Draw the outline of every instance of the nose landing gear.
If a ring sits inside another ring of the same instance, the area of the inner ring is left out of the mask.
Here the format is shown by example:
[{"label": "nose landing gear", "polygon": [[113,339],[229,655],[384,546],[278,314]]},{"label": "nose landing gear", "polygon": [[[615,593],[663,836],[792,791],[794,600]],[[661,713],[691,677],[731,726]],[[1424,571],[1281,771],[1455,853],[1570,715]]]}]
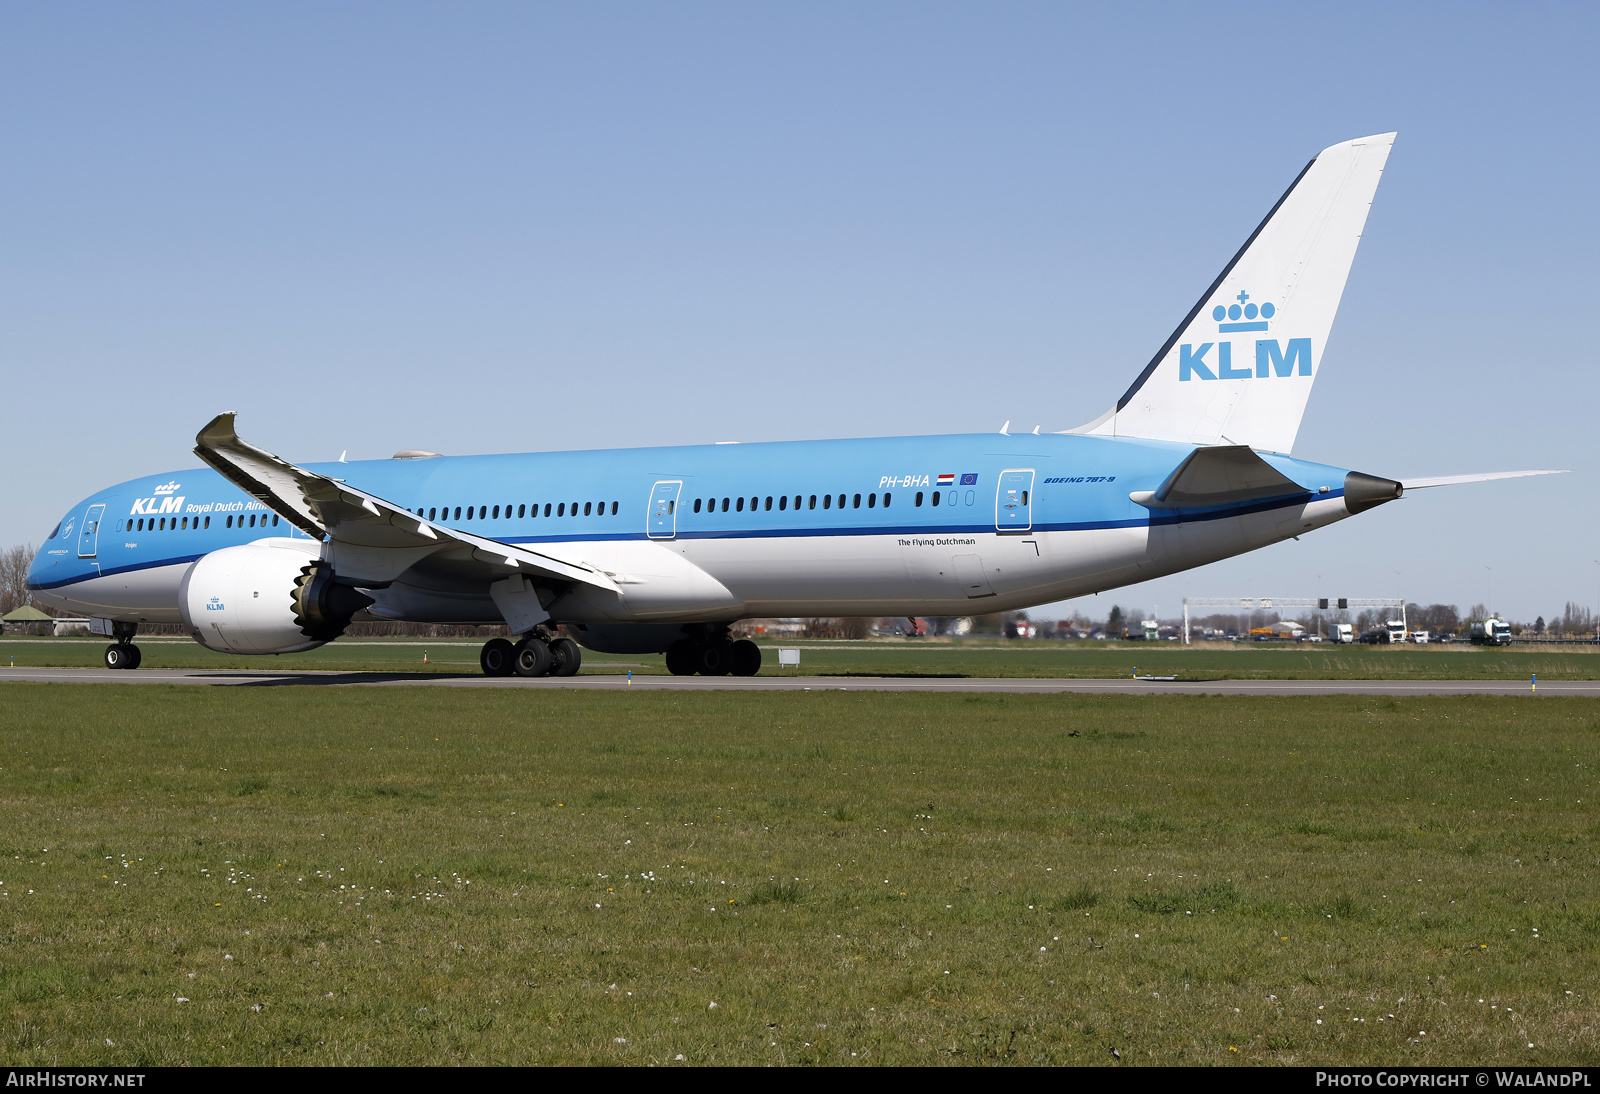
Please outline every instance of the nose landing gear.
[{"label": "nose landing gear", "polygon": [[120,641],[107,646],[104,655],[104,661],[106,668],[114,670],[126,669],[131,670],[138,668],[142,660],[142,655],[139,647],[126,642]]}]

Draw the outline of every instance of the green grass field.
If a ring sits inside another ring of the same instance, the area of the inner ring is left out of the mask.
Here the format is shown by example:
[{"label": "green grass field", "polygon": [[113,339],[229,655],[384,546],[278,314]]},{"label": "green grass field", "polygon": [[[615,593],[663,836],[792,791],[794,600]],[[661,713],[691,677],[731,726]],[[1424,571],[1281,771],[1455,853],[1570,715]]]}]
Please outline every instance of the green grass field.
[{"label": "green grass field", "polygon": [[0,1054],[9,1064],[456,1063],[1114,1063],[1268,1063],[1599,1063],[1595,771],[1600,705],[1583,699],[1122,697],[894,694],[837,690],[767,694],[386,689],[268,689],[14,684],[0,691]]},{"label": "green grass field", "polygon": [[[1600,672],[1600,647],[1557,650],[1473,647],[1469,645],[1420,647],[1218,644],[1185,648],[1169,643],[1083,643],[973,639],[955,642],[907,640],[784,643],[802,649],[801,674],[831,676],[1031,677],[1108,678],[1140,674],[1175,675],[1185,679],[1528,679],[1533,672],[1543,679],[1594,679]],[[303,654],[251,657],[216,654],[184,638],[141,639],[144,667],[169,669],[318,670],[357,672],[477,673],[480,642],[395,639],[346,639]],[[0,672],[11,663],[25,667],[100,666],[104,639],[0,639]],[[584,672],[665,674],[664,659],[658,655],[607,655],[584,650]],[[764,643],[764,675],[777,674],[777,643]]]}]

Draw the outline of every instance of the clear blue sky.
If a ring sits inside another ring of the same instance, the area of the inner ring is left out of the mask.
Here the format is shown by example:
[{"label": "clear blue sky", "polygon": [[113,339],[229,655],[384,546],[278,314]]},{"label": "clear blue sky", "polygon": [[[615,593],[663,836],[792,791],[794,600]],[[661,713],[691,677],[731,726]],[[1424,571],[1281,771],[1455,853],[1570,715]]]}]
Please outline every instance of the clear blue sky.
[{"label": "clear blue sky", "polygon": [[459,453],[916,433],[1071,427],[1097,416],[1125,387],[1308,158],[1328,143],[1399,130],[1295,454],[1390,476],[1555,466],[1573,476],[1430,491],[1295,542],[1081,605],[1094,614],[1116,601],[1175,614],[1183,595],[1389,595],[1468,606],[1494,592],[1494,607],[1526,619],[1600,596],[1595,309],[1600,263],[1598,9],[1592,5],[916,4],[11,4],[0,7],[0,363],[6,388],[2,543],[38,541],[75,500],[110,481],[194,465],[192,435],[216,411],[238,409],[244,436],[293,460],[381,457],[410,446]]}]

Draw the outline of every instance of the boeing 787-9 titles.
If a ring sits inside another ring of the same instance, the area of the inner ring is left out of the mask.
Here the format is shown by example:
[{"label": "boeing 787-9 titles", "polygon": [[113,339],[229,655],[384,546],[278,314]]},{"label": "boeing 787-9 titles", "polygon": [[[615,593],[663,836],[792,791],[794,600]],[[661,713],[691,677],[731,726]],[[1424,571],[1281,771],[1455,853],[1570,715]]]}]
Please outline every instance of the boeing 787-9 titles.
[{"label": "boeing 787-9 titles", "polygon": [[749,616],[952,616],[1024,608],[1171,574],[1297,536],[1400,497],[1405,489],[1545,472],[1506,472],[1404,482],[1289,456],[1394,133],[1337,143],[1311,160],[1114,406],[1091,423],[1060,433],[1011,433],[466,456],[405,451],[388,460],[297,465],[239,439],[231,412],[201,428],[194,451],[207,468],[164,472],[105,488],[73,506],[38,553],[28,579],[39,600],[93,618],[92,630],[113,639],[104,654],[108,668],[137,668],[139,625],[181,623],[202,646],[227,653],[270,654],[307,650],[338,639],[354,619],[507,625],[514,640],[491,639],[480,652],[485,674],[572,675],[585,647],[608,652],[663,652],[672,673],[754,675],[762,658],[753,642],[729,640],[730,624]]}]

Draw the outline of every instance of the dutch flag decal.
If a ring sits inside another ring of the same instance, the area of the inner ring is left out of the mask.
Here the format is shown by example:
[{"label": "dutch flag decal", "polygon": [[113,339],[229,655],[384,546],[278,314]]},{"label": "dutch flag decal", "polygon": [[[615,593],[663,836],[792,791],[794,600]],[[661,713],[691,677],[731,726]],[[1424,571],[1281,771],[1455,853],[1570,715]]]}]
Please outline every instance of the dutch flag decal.
[{"label": "dutch flag decal", "polygon": [[942,486],[953,486],[955,482],[955,475],[953,474],[939,474],[937,481],[937,485]]}]

